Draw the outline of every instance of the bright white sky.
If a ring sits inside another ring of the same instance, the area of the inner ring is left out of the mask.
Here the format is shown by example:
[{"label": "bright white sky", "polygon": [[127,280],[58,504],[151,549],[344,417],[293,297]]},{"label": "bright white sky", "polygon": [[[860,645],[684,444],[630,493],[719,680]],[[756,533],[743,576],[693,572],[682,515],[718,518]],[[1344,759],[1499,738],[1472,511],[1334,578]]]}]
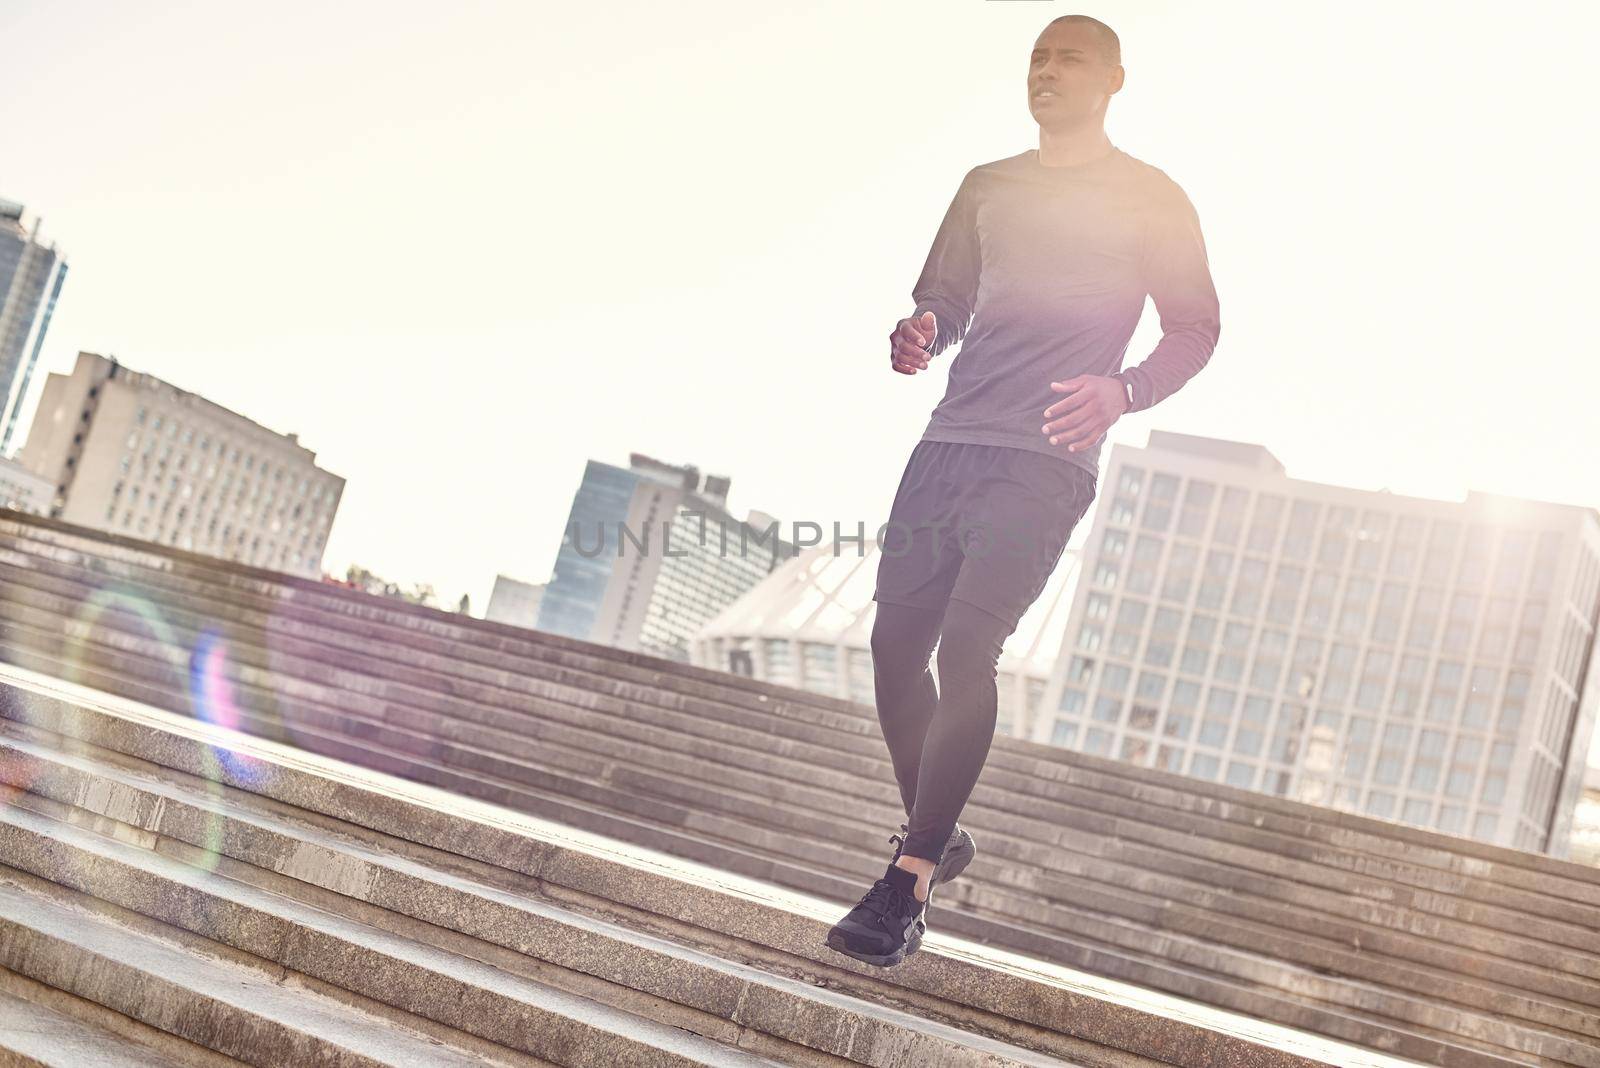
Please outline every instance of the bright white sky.
[{"label": "bright white sky", "polygon": [[[231,4],[0,0],[1,196],[26,202],[68,254],[72,269],[44,353],[45,370],[68,371],[78,349],[98,350],[299,437],[348,485],[324,563],[335,574],[353,560],[399,582],[430,581],[450,603],[467,591],[481,614],[496,572],[545,581],[586,459],[625,465],[631,450],[733,477],[732,510],[876,527],[944,381],[944,362],[911,379],[887,369],[886,344],[956,185],[969,167],[1038,145],[1023,91],[1028,49],[1050,17],[1084,9],[1119,30],[1128,76],[1108,115],[1112,142],[1174,176],[1200,212],[1223,310],[1222,341],[1209,366],[1174,397],[1113,427],[1110,440],[1142,444],[1150,427],[1263,443],[1299,478],[1452,500],[1471,489],[1600,505],[1593,308],[1597,167],[1593,119],[1600,6],[1587,3],[1479,3],[1209,3],[1106,0],[1092,7],[968,0],[539,4],[528,2]],[[1128,356],[1141,361],[1159,336],[1150,308]]]}]

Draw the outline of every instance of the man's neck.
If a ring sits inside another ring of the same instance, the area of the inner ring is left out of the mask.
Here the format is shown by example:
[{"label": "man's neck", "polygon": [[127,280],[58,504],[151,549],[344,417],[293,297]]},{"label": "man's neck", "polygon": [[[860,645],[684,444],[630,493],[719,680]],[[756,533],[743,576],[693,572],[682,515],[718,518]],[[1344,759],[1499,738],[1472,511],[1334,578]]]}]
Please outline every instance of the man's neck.
[{"label": "man's neck", "polygon": [[1083,164],[1110,153],[1113,147],[1101,125],[1086,125],[1081,127],[1053,131],[1041,126],[1040,133],[1039,160],[1042,165],[1054,167],[1068,167]]}]

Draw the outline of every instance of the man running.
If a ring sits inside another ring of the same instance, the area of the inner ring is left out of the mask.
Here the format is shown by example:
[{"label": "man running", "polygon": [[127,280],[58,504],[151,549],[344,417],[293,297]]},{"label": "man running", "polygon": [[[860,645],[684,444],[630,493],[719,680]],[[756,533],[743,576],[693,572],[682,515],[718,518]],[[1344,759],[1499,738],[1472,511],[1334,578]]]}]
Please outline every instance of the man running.
[{"label": "man running", "polygon": [[[1045,585],[1076,526],[1096,497],[1100,448],[1108,428],[1124,413],[1147,409],[1177,391],[1209,361],[1220,332],[1219,307],[1197,214],[1183,190],[1166,173],[1117,149],[1103,129],[1108,103],[1125,82],[1118,36],[1089,16],[1068,15],[1050,21],[1035,43],[1027,70],[1028,105],[1039,126],[1039,147],[971,169],[960,184],[913,290],[915,310],[890,333],[892,370],[913,376],[950,345],[962,341],[944,393],[903,471],[884,538],[873,599],[878,603],[871,639],[878,716],[908,817],[886,872],[827,936],[827,945],[869,964],[896,965],[921,945],[933,886],[956,877],[976,856],[972,836],[956,824],[986,760],[997,719],[996,667],[1003,645]],[[1164,337],[1144,361],[1124,370],[1121,365],[1148,294],[1156,305]],[[937,643],[938,685],[929,669]]]}]

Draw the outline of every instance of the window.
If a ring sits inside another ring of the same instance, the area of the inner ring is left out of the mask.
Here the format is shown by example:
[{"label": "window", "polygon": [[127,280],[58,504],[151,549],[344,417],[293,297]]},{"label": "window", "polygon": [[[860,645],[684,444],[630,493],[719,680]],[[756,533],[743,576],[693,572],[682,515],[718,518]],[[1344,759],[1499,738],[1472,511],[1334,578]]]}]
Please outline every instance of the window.
[{"label": "window", "polygon": [[1462,532],[1460,524],[1452,521],[1443,520],[1434,522],[1430,531],[1426,551],[1423,557],[1422,577],[1425,582],[1442,583],[1449,578],[1456,548]]},{"label": "window", "polygon": [[1300,595],[1305,583],[1306,573],[1304,568],[1292,564],[1280,563],[1275,570],[1267,607],[1267,618],[1273,622],[1287,625],[1293,622]]},{"label": "window", "polygon": [[1218,678],[1227,681],[1239,681],[1243,679],[1245,659],[1251,644],[1251,627],[1246,623],[1230,622],[1225,627],[1215,669]]},{"label": "window", "polygon": [[1216,618],[1209,616],[1197,614],[1191,618],[1186,642],[1180,667],[1182,671],[1199,676],[1205,675],[1216,628]]},{"label": "window", "polygon": [[1415,575],[1420,550],[1427,524],[1425,520],[1416,516],[1401,516],[1395,525],[1394,538],[1387,569],[1388,576],[1403,580],[1409,580]]},{"label": "window", "polygon": [[1349,694],[1357,652],[1356,647],[1348,644],[1334,643],[1330,648],[1329,658],[1322,686],[1322,694],[1325,699],[1336,703],[1344,701]]},{"label": "window", "polygon": [[1129,570],[1127,587],[1130,592],[1148,594],[1153,591],[1164,540],[1159,537],[1141,535],[1134,541],[1133,562]]},{"label": "window", "polygon": [[1387,582],[1383,584],[1373,625],[1372,635],[1375,640],[1393,644],[1399,639],[1408,591],[1407,587],[1397,583]]},{"label": "window", "polygon": [[1339,620],[1339,630],[1343,634],[1357,638],[1365,632],[1374,588],[1372,580],[1359,576],[1352,576],[1347,582]]},{"label": "window", "polygon": [[1436,788],[1445,747],[1445,735],[1442,731],[1430,730],[1421,731],[1410,778],[1411,788],[1419,792],[1431,792]]},{"label": "window", "polygon": [[1338,584],[1338,577],[1336,573],[1324,571],[1318,571],[1313,574],[1305,608],[1302,624],[1303,629],[1315,631],[1327,628],[1332,623],[1334,599]]},{"label": "window", "polygon": [[1250,493],[1242,488],[1231,486],[1224,491],[1213,534],[1213,541],[1223,545],[1237,546],[1241,531],[1242,517],[1244,516]]},{"label": "window", "polygon": [[1170,552],[1161,591],[1161,600],[1186,602],[1193,587],[1198,568],[1198,548],[1184,543],[1175,543]]},{"label": "window", "polygon": [[1209,521],[1216,488],[1212,483],[1191,479],[1187,484],[1179,517],[1177,533],[1183,536],[1199,539],[1204,537]]},{"label": "window", "polygon": [[1460,723],[1465,727],[1476,729],[1486,729],[1490,723],[1490,714],[1499,686],[1499,670],[1491,666],[1480,665],[1473,667]]},{"label": "window", "polygon": [[1367,717],[1352,717],[1344,751],[1343,778],[1359,780],[1364,777],[1371,754],[1371,743],[1374,731],[1374,721]]},{"label": "window", "polygon": [[1286,632],[1272,629],[1264,629],[1256,646],[1256,652],[1250,675],[1250,686],[1256,689],[1271,692],[1276,690],[1283,673],[1284,656],[1287,646],[1288,637]]},{"label": "window", "polygon": [[1214,610],[1222,606],[1234,560],[1233,554],[1223,550],[1211,549],[1207,554],[1196,604],[1198,608]]},{"label": "window", "polygon": [[1399,724],[1389,724],[1384,728],[1380,750],[1374,774],[1374,783],[1393,787],[1401,783],[1405,762],[1411,745],[1412,727]]},{"label": "window", "polygon": [[1305,563],[1309,561],[1316,536],[1321,506],[1316,501],[1296,500],[1292,505],[1282,551],[1285,558]]},{"label": "window", "polygon": [[1355,521],[1355,513],[1353,509],[1341,506],[1334,506],[1329,508],[1316,561],[1321,565],[1335,569],[1342,567],[1347,552],[1350,534]]},{"label": "window", "polygon": [[1428,701],[1427,718],[1435,722],[1447,723],[1454,721],[1454,712],[1459,699],[1463,665],[1459,662],[1441,660],[1436,667],[1433,685]]},{"label": "window", "polygon": [[1230,610],[1234,614],[1246,617],[1254,617],[1259,610],[1265,586],[1266,561],[1253,557],[1244,557],[1241,562]]},{"label": "window", "polygon": [[1482,742],[1474,736],[1464,736],[1456,740],[1450,773],[1446,780],[1445,795],[1458,798],[1467,798],[1473,795],[1477,777],[1477,763],[1482,751]]},{"label": "window", "polygon": [[1407,655],[1402,657],[1394,690],[1390,698],[1389,705],[1391,715],[1410,716],[1414,714],[1420,702],[1426,679],[1426,659],[1415,655]]},{"label": "window", "polygon": [[1118,608],[1116,627],[1111,637],[1110,654],[1132,659],[1136,657],[1148,607],[1147,602],[1125,597]]},{"label": "window", "polygon": [[1270,555],[1277,546],[1279,530],[1282,524],[1286,501],[1283,497],[1264,493],[1257,500],[1246,542],[1248,550]]},{"label": "window", "polygon": [[1359,571],[1376,572],[1382,559],[1384,544],[1392,517],[1387,513],[1368,510],[1363,512],[1359,529],[1355,533],[1354,552],[1351,564],[1352,568]]},{"label": "window", "polygon": [[1157,473],[1151,478],[1150,491],[1144,510],[1142,526],[1153,531],[1165,532],[1169,529],[1179,481],[1177,477],[1164,473]]},{"label": "window", "polygon": [[1385,649],[1373,647],[1366,654],[1361,678],[1356,693],[1355,704],[1360,708],[1376,711],[1382,707],[1384,693],[1387,688],[1388,678],[1392,660],[1391,654]]}]

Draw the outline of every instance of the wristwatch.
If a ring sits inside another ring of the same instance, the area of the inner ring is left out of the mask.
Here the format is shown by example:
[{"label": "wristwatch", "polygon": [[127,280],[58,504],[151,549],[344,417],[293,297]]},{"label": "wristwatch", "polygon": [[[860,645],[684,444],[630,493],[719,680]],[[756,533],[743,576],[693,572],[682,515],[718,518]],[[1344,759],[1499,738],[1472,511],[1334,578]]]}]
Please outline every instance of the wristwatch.
[{"label": "wristwatch", "polygon": [[1133,386],[1130,378],[1124,372],[1120,371],[1109,376],[1119,381],[1122,384],[1128,404],[1128,411],[1132,411],[1135,406]]}]

